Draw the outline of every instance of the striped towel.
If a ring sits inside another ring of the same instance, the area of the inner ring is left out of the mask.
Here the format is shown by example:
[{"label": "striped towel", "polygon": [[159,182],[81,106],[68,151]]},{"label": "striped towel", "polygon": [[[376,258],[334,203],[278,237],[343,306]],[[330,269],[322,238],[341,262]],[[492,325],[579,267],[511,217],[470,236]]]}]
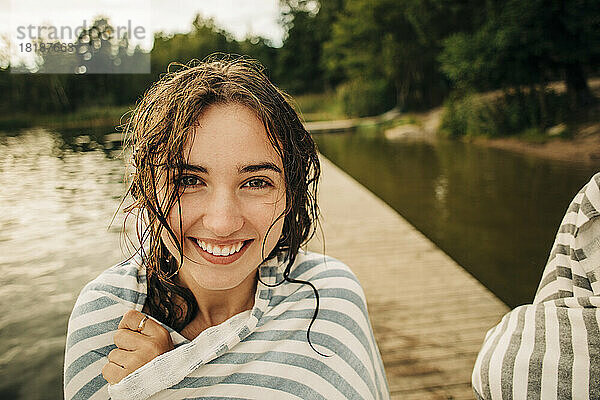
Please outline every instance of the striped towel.
[{"label": "striped towel", "polygon": [[518,307],[503,317],[500,323],[488,332],[475,364],[472,381],[476,396],[481,399],[600,399],[600,217],[600,174],[596,174],[591,180],[575,197],[569,207],[560,227],[533,303]]},{"label": "striped towel", "polygon": [[[103,273],[83,289],[75,305],[69,323],[66,347],[64,378],[65,399],[181,399],[185,398],[308,399],[389,399],[389,393],[382,361],[372,332],[363,291],[355,276],[345,264],[333,258],[316,253],[300,251],[290,273],[291,278],[310,281],[318,289],[320,304],[318,317],[310,331],[311,341],[320,352],[333,356],[324,357],[316,353],[307,343],[306,332],[316,306],[313,290],[308,285],[287,282],[271,288],[259,282],[253,309],[237,315],[217,326],[207,329],[191,342],[172,329],[163,325],[171,334],[175,349],[158,357],[129,375],[116,385],[108,385],[101,375],[101,369],[107,362],[107,354],[115,347],[112,340],[122,315],[129,309],[142,310],[146,297],[146,271],[137,259],[114,266]],[[263,262],[259,269],[260,279],[268,285],[283,281],[284,255]]]}]

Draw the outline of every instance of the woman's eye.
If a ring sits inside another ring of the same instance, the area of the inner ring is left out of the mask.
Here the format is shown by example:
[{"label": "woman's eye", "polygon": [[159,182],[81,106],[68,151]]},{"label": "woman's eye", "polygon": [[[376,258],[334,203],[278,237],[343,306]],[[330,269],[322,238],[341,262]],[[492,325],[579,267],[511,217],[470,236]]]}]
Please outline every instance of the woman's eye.
[{"label": "woman's eye", "polygon": [[192,176],[184,176],[180,178],[179,178],[178,182],[181,187],[185,187],[196,186],[202,183],[201,180],[196,177]]},{"label": "woman's eye", "polygon": [[272,186],[269,182],[263,179],[252,179],[250,180],[243,185],[252,189],[262,189],[267,187]]}]

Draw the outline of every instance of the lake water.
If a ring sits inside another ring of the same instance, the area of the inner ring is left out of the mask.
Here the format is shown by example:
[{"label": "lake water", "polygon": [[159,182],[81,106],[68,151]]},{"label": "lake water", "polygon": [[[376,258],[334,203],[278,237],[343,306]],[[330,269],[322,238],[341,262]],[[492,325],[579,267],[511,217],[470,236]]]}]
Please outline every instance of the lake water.
[{"label": "lake water", "polygon": [[561,220],[572,198],[600,167],[596,165],[551,161],[455,141],[417,141],[413,140],[389,141],[378,130],[365,133],[320,136],[316,138],[320,149],[327,157],[384,200],[507,304],[512,307],[532,300]]},{"label": "lake water", "polygon": [[[0,135],[0,297],[0,399],[62,399],[62,363],[67,319],[80,289],[103,270],[122,259],[121,236],[122,216],[118,214],[112,227],[108,227],[124,191],[124,167],[119,150],[104,142],[103,134],[115,132],[108,128],[84,131],[66,130],[59,133],[40,129]],[[324,154],[387,202],[511,306],[531,300],[559,222],[571,198],[599,167],[546,161],[460,143],[441,142],[387,141],[378,131],[365,134],[340,134],[320,136],[316,139]]]},{"label": "lake water", "polygon": [[15,136],[0,135],[0,262],[0,399],[62,399],[62,369],[67,319],[76,298],[84,284],[121,258],[119,229],[121,218],[108,230],[108,225],[123,193],[123,163],[117,158],[118,152],[102,151],[72,131],[60,135],[42,130],[30,130]]}]

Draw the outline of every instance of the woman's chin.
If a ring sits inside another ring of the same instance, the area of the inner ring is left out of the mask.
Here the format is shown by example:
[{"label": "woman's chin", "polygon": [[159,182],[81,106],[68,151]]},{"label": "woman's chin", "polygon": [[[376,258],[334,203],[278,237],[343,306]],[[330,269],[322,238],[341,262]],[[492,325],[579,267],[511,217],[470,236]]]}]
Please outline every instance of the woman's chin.
[{"label": "woman's chin", "polygon": [[254,279],[257,268],[257,266],[250,270],[237,271],[216,266],[201,266],[187,265],[187,267],[196,269],[187,273],[188,279],[183,278],[188,281],[191,277],[192,282],[187,282],[186,286],[191,287],[190,283],[205,290],[223,291],[233,289],[241,285],[249,279]]}]

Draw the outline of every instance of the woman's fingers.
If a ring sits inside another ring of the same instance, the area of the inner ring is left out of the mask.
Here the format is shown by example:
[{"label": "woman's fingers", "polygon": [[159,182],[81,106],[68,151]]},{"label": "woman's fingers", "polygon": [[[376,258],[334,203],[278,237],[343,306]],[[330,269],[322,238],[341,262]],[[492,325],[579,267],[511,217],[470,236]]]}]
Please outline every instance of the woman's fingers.
[{"label": "woman's fingers", "polygon": [[142,313],[136,310],[132,309],[126,312],[123,316],[119,324],[118,329],[127,329],[140,332],[146,328],[147,323],[149,319]]},{"label": "woman's fingers", "polygon": [[124,369],[128,369],[127,366],[128,362],[130,359],[130,351],[124,350],[118,348],[112,350],[107,357],[110,363],[112,363]]},{"label": "woman's fingers", "polygon": [[112,385],[117,383],[121,381],[124,377],[128,375],[125,369],[111,362],[110,362],[103,366],[102,375],[107,382]]},{"label": "woman's fingers", "polygon": [[108,356],[108,362],[104,367],[102,373],[104,377],[111,385],[119,382],[130,373],[136,370],[158,356],[174,348],[171,337],[168,331],[159,324],[136,310],[129,310],[123,317],[119,324],[117,332],[114,335],[114,342],[117,348],[112,350]]},{"label": "woman's fingers", "polygon": [[[162,326],[139,311],[133,310],[129,310],[123,317],[119,324],[118,332],[124,331],[115,336],[115,344],[119,347],[128,350],[144,350],[149,353],[156,354],[161,354],[174,348],[172,342],[170,333]],[[149,340],[142,340],[145,338]]]},{"label": "woman's fingers", "polygon": [[119,329],[115,332],[113,340],[115,345],[119,348],[125,350],[132,351],[140,349],[140,345],[145,338],[140,333],[129,330],[122,328],[124,329]]},{"label": "woman's fingers", "polygon": [[160,340],[166,340],[166,335],[170,336],[169,332],[159,324],[139,311],[133,310],[129,310],[123,317],[119,324],[119,329],[126,329],[140,333],[144,335],[158,338]]}]

